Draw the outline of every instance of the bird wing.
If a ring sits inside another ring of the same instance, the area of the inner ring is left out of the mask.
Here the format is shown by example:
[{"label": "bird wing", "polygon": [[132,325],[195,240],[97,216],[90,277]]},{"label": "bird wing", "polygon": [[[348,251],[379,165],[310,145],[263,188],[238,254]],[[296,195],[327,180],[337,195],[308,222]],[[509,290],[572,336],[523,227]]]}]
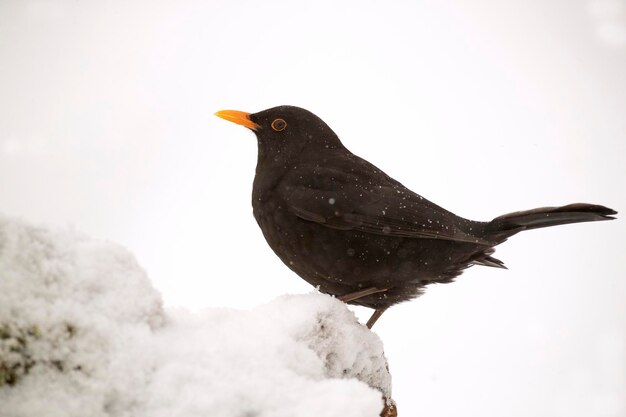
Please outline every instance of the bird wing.
[{"label": "bird wing", "polygon": [[410,238],[439,239],[490,246],[489,242],[460,230],[457,223],[460,218],[414,193],[385,175],[383,181],[372,181],[371,177],[364,178],[352,173],[347,174],[341,171],[320,172],[318,167],[315,177],[307,176],[307,178],[318,178],[308,184],[292,186],[282,193],[290,211],[303,220],[314,222],[327,227],[342,230],[356,230],[371,234]]}]

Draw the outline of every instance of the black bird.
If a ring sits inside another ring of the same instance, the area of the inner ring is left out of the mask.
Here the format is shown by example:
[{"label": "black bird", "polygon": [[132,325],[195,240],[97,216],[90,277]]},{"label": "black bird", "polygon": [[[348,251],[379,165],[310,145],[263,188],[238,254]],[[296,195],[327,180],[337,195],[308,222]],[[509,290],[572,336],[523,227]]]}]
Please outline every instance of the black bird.
[{"label": "black bird", "polygon": [[252,193],[253,213],[270,247],[287,266],[313,286],[346,302],[376,309],[366,326],[371,327],[386,309],[393,305],[419,296],[427,284],[450,282],[467,268],[474,265],[505,268],[501,261],[493,257],[494,247],[521,231],[564,224],[614,219],[615,211],[604,206],[580,203],[557,207],[545,207],[502,215],[488,222],[473,221],[459,217],[408,189],[375,166],[347,150],[337,136],[319,117],[304,109],[291,106],[279,106],[253,114],[230,110],[219,111],[215,115],[253,130],[258,140],[258,158]]}]

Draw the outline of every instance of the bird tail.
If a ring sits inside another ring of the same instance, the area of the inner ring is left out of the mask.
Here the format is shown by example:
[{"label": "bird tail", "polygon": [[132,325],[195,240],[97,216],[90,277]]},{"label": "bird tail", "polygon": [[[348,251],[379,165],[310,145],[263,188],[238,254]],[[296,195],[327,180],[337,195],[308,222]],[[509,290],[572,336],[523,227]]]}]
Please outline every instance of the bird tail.
[{"label": "bird tail", "polygon": [[583,203],[577,203],[559,207],[545,207],[511,213],[497,217],[486,225],[486,235],[493,238],[497,238],[505,239],[521,231],[572,223],[611,220],[616,218],[611,216],[617,214],[617,212],[609,208],[599,205],[595,205]]}]

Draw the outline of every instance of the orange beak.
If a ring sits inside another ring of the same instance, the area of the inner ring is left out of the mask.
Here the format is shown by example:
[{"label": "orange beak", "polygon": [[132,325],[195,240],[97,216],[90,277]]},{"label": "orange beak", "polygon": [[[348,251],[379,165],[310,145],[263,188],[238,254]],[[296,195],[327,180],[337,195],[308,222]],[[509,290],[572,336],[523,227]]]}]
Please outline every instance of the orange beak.
[{"label": "orange beak", "polygon": [[215,113],[215,115],[219,117],[229,121],[246,127],[254,131],[261,127],[250,119],[250,113],[240,111],[232,110],[222,110]]}]

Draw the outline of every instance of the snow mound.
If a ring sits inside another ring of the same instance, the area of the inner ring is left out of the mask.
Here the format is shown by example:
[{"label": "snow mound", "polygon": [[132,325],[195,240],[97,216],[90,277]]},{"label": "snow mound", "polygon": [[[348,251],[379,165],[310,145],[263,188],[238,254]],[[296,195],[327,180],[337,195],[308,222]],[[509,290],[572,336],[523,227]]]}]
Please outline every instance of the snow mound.
[{"label": "snow mound", "polygon": [[0,217],[0,417],[76,416],[147,417],[193,417],[197,416],[270,417],[349,417],[378,416],[383,406],[382,397],[390,398],[390,378],[380,339],[359,323],[342,302],[321,294],[285,296],[249,311],[215,309],[194,313],[178,310],[164,311],[158,294],[131,254],[121,246],[93,240],[69,231],[53,231]]}]

